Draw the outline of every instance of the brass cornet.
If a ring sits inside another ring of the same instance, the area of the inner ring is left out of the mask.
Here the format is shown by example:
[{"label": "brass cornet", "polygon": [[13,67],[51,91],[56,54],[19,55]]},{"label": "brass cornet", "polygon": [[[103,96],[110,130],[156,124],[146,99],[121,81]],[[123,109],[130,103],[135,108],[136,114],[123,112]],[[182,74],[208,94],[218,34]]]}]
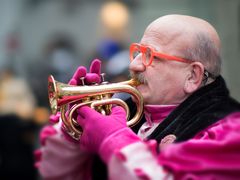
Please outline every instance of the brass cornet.
[{"label": "brass cornet", "polygon": [[[111,98],[114,93],[122,92],[130,94],[135,98],[136,102],[137,110],[135,115],[132,119],[127,121],[127,125],[131,127],[137,124],[140,119],[142,115],[143,109],[143,97],[134,86],[141,84],[137,80],[133,79],[126,81],[118,83],[107,84],[104,80],[101,84],[90,85],[76,86],[65,84],[54,80],[53,76],[50,75],[48,79],[48,92],[50,105],[53,115],[60,111],[64,129],[73,139],[79,140],[81,136],[82,132],[82,128],[79,126],[74,117],[74,111],[82,106],[87,105],[99,112],[105,115],[111,114],[111,106],[114,104],[122,106],[126,110],[127,118],[128,120],[129,116],[129,109],[127,104],[123,100],[116,98]],[[69,112],[66,110],[70,108]]]}]

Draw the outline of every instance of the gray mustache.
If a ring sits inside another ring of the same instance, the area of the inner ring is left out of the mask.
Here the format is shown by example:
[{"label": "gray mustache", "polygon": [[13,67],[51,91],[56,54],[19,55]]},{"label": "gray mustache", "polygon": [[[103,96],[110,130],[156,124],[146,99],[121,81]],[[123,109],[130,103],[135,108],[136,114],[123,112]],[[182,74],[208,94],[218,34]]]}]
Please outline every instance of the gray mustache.
[{"label": "gray mustache", "polygon": [[147,81],[144,76],[143,73],[138,73],[130,72],[130,77],[138,80],[140,83],[145,84],[147,83]]}]

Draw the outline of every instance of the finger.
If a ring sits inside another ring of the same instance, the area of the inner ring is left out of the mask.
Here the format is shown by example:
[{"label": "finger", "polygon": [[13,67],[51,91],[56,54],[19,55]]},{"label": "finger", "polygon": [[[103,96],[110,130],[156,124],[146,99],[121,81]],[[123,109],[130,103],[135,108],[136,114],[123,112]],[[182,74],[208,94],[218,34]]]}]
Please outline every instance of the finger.
[{"label": "finger", "polygon": [[35,168],[39,168],[41,163],[42,157],[42,151],[39,149],[38,149],[33,152],[34,156],[34,166]]},{"label": "finger", "polygon": [[41,162],[42,157],[42,153],[40,149],[38,149],[34,151],[34,157],[35,161],[39,162],[40,160]]},{"label": "finger", "polygon": [[42,146],[44,146],[46,142],[46,139],[50,136],[54,135],[58,132],[51,126],[48,126],[44,127],[40,134],[40,142]]},{"label": "finger", "polygon": [[86,84],[91,84],[98,83],[98,85],[101,81],[101,79],[99,75],[95,73],[87,73],[85,77],[85,80]]},{"label": "finger", "polygon": [[68,84],[71,85],[77,85],[77,80],[75,79],[71,79]]},{"label": "finger", "polygon": [[50,115],[49,120],[50,122],[54,124],[58,122],[59,122],[60,115],[59,111],[56,115]]},{"label": "finger", "polygon": [[79,66],[74,74],[72,78],[74,79],[78,79],[80,77],[84,77],[85,76],[87,71],[86,69],[87,68],[83,66]]},{"label": "finger", "polygon": [[93,73],[95,73],[99,75],[100,75],[101,71],[101,61],[98,59],[94,59],[91,64],[90,67],[90,71],[88,72]]},{"label": "finger", "polygon": [[34,167],[38,169],[40,166],[40,161],[38,161],[34,163]]},{"label": "finger", "polygon": [[87,72],[86,68],[83,66],[79,66],[77,70],[75,72],[69,83],[74,83],[70,85],[81,85],[82,84],[80,79],[81,77],[85,77]]}]

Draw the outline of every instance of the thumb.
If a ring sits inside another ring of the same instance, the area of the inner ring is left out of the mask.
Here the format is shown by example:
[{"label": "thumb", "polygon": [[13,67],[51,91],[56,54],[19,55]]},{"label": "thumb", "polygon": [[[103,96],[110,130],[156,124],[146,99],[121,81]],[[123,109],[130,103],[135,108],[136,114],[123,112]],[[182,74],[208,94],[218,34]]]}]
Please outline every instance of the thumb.
[{"label": "thumb", "polygon": [[124,108],[120,106],[114,106],[111,111],[111,115],[114,115],[122,118],[126,118],[126,112]]},{"label": "thumb", "polygon": [[90,121],[93,116],[94,118],[98,119],[99,113],[93,109],[88,106],[84,106],[80,107],[77,111],[78,113],[77,121],[79,125],[83,128],[84,128],[86,123],[91,123]]},{"label": "thumb", "polygon": [[79,108],[78,107],[77,111],[79,115],[83,118],[90,118],[94,116],[99,116],[99,113],[95,110],[88,106],[83,106]]}]

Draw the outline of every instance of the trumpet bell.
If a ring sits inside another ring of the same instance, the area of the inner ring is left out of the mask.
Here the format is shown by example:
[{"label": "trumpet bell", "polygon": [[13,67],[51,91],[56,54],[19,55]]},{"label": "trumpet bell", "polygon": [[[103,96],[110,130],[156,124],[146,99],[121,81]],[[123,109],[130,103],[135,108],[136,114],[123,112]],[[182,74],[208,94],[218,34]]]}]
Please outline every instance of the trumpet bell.
[{"label": "trumpet bell", "polygon": [[58,110],[58,106],[57,99],[58,99],[57,94],[57,89],[54,77],[51,74],[48,78],[48,91],[49,101],[50,107],[52,111],[53,114],[56,114]]}]

